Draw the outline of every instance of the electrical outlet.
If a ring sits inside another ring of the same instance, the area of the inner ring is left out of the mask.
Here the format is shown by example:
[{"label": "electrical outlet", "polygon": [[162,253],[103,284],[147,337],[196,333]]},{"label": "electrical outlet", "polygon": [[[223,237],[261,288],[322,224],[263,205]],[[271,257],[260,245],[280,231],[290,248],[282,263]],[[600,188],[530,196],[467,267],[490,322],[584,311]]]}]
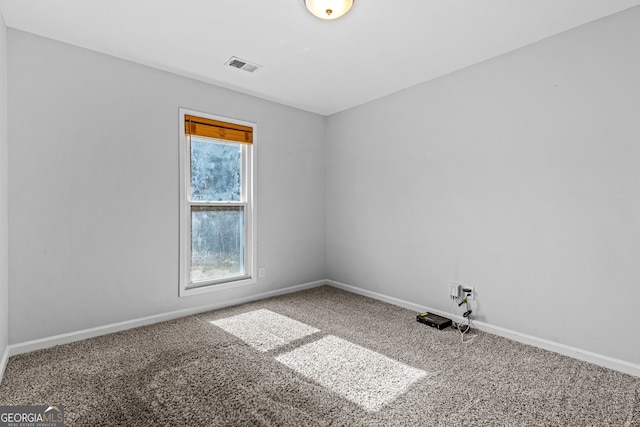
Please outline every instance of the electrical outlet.
[{"label": "electrical outlet", "polygon": [[465,286],[463,289],[463,296],[467,298],[468,302],[469,301],[475,300],[475,290],[473,286]]}]

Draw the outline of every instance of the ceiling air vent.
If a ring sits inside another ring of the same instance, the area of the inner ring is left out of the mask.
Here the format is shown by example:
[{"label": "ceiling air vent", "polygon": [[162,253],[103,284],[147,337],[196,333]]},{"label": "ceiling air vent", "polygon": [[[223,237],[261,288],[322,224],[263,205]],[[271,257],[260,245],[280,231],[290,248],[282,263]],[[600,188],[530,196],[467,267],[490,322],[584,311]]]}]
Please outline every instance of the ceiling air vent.
[{"label": "ceiling air vent", "polygon": [[262,67],[261,66],[239,58],[235,57],[231,57],[225,64],[226,65],[249,72],[253,72]]}]

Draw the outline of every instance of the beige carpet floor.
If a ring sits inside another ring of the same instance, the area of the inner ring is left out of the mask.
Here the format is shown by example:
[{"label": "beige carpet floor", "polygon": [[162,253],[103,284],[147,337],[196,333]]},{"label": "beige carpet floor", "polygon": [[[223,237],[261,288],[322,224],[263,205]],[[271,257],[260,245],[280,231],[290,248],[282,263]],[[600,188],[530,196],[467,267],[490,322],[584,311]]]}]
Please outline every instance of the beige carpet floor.
[{"label": "beige carpet floor", "polygon": [[457,330],[439,331],[417,322],[412,311],[326,286],[314,289],[121,332],[10,358],[0,389],[0,405],[64,405],[66,426],[640,426],[640,379],[482,332],[470,343],[462,344]]}]

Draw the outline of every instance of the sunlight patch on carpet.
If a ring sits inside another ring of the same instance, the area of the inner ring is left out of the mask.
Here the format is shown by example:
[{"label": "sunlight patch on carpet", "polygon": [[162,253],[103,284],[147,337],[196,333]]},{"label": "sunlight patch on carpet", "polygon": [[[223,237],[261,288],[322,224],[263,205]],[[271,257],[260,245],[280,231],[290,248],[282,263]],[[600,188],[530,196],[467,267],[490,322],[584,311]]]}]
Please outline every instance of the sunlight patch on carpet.
[{"label": "sunlight patch on carpet", "polygon": [[279,362],[369,411],[377,411],[384,405],[392,401],[402,394],[415,382],[427,376],[427,372],[417,369],[378,353],[334,336],[328,336],[276,357]]},{"label": "sunlight patch on carpet", "polygon": [[234,335],[253,347],[262,352],[266,352],[285,345],[293,341],[320,331],[319,330],[293,319],[265,309],[261,309],[222,319],[209,322],[221,328],[227,332]]}]

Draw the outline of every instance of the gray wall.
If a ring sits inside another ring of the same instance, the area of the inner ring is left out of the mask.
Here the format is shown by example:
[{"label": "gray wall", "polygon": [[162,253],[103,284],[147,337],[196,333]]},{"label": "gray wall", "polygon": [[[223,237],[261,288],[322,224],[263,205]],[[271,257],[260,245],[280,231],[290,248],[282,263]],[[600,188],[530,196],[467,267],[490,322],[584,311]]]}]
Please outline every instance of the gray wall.
[{"label": "gray wall", "polygon": [[477,319],[507,329],[639,364],[640,350],[632,328],[637,319],[636,293],[640,282],[640,90],[640,6],[463,70],[327,118],[327,278],[446,312],[450,310],[447,283],[457,280],[477,288]]},{"label": "gray wall", "polygon": [[[11,263],[9,270],[9,344],[188,308],[211,305],[325,278],[324,239],[324,136],[326,118],[47,39],[10,29],[8,35],[9,128],[9,218]],[[257,123],[257,153],[258,265],[266,267],[267,276],[256,285],[178,299],[178,204],[179,200],[178,109],[181,107]]]},{"label": "gray wall", "polygon": [[[629,327],[635,323],[633,295],[640,278],[640,179],[637,172],[640,159],[640,60],[635,49],[640,43],[640,8],[635,8],[442,78],[326,118],[10,29],[8,47],[9,96],[5,96],[5,27],[0,28],[0,92],[8,102],[10,127],[7,144],[6,101],[0,106],[0,355],[7,340],[7,238],[12,261],[9,270],[9,344],[182,309],[209,305],[325,278],[447,311],[447,282],[458,280],[477,287],[477,318],[490,324],[639,364],[640,347],[634,344]],[[183,107],[258,123],[258,265],[267,267],[267,276],[255,286],[178,299],[178,107]],[[7,157],[11,162],[7,207]]]},{"label": "gray wall", "polygon": [[[4,355],[8,340],[8,159],[7,108],[7,31],[2,14],[0,12],[0,361]],[[2,366],[0,366],[0,376],[1,374]]]}]

